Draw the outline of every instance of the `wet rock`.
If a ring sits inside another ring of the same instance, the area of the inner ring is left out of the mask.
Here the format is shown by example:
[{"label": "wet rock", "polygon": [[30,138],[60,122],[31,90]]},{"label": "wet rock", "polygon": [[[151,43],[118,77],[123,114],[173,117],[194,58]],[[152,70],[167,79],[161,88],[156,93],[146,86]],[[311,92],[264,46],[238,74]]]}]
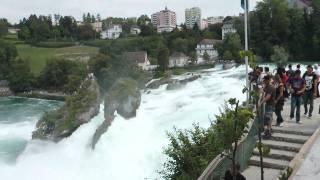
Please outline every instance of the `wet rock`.
[{"label": "wet rock", "polygon": [[32,135],[32,139],[40,139],[51,140],[57,142],[66,137],[69,137],[77,128],[83,124],[88,122],[95,116],[99,113],[99,109],[101,102],[101,96],[99,86],[95,78],[87,78],[82,84],[78,92],[73,95],[66,100],[66,104],[61,108],[57,110],[45,113],[42,117],[37,123],[36,128]]},{"label": "wet rock", "polygon": [[110,88],[109,93],[105,97],[105,106],[104,113],[105,121],[99,126],[94,135],[92,141],[91,145],[94,150],[96,144],[99,140],[102,134],[104,134],[112,123],[115,117],[115,110],[120,115],[126,119],[129,119],[136,116],[136,112],[140,105],[141,101],[141,94],[139,90],[138,85],[135,80],[130,79],[126,78],[117,80],[115,84]]}]

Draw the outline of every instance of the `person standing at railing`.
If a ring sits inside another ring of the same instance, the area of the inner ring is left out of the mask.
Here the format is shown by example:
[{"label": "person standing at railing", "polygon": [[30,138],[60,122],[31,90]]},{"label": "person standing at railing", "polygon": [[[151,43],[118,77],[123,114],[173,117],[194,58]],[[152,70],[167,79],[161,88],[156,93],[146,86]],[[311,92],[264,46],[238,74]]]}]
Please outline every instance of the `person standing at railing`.
[{"label": "person standing at railing", "polygon": [[275,89],[271,84],[271,76],[268,75],[263,78],[264,85],[262,98],[258,104],[258,108],[260,109],[265,103],[264,119],[264,123],[265,129],[263,138],[266,139],[270,139],[271,137],[271,128],[273,117],[274,108],[275,104],[274,105],[275,97]]}]

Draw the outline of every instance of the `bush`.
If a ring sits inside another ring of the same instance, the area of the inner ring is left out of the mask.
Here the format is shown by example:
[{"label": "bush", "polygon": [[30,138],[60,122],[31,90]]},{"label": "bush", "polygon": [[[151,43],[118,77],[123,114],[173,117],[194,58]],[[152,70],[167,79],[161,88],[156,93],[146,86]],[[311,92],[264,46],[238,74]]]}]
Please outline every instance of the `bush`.
[{"label": "bush", "polygon": [[74,42],[39,42],[37,43],[32,43],[33,46],[47,48],[60,48],[74,46],[77,44]]},{"label": "bush", "polygon": [[52,59],[48,61],[46,66],[39,76],[39,82],[40,88],[43,88],[48,90],[51,89],[57,90],[59,89],[64,91],[64,92],[72,94],[80,85],[81,81],[86,77],[87,73],[86,67],[85,64],[79,63],[73,61],[62,59]]},{"label": "bush", "polygon": [[197,179],[202,173],[211,161],[218,155],[224,151],[228,154],[232,160],[236,159],[233,155],[234,150],[232,145],[239,141],[246,130],[249,120],[253,118],[253,111],[243,107],[238,107],[239,101],[235,99],[230,99],[223,108],[220,114],[216,116],[216,120],[208,129],[201,128],[195,124],[191,130],[183,130],[185,131],[174,129],[174,133],[169,133],[168,135],[170,143],[164,152],[168,157],[167,162],[163,164],[164,169],[160,173],[164,179],[175,179],[182,180]]},{"label": "bush", "polygon": [[19,59],[13,63],[12,68],[12,69],[9,76],[10,88],[12,91],[17,92],[29,91],[31,89],[33,78],[30,68],[29,64],[30,63],[26,60]]},{"label": "bush", "polygon": [[167,161],[164,165],[164,170],[160,172],[160,173],[164,179],[197,179],[212,159],[222,152],[223,148],[219,144],[216,138],[215,133],[213,128],[206,129],[200,128],[198,124],[194,124],[192,130],[180,130],[174,129],[174,133],[169,133],[168,135],[170,142],[169,147],[166,148],[164,153],[170,158]]},{"label": "bush", "polygon": [[107,46],[111,46],[110,45],[112,41],[113,40],[95,40],[93,41],[86,41],[80,42],[83,44],[89,46],[98,47],[102,48],[101,47]]}]

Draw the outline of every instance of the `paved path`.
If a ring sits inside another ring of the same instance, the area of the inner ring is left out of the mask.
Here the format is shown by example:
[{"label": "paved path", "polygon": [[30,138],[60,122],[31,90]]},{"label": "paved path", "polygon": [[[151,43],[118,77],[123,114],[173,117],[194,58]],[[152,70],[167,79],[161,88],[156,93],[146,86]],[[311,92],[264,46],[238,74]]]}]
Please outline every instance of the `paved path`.
[{"label": "paved path", "polygon": [[[289,116],[290,112],[290,99],[285,103],[284,110],[282,113],[285,121],[283,127],[279,127],[273,126],[273,134],[271,140],[263,140],[263,144],[268,145],[271,149],[270,153],[264,158],[264,174],[265,180],[275,180],[279,178],[280,172],[286,168],[289,164],[292,159],[297,155],[304,144],[310,137],[313,133],[320,125],[320,119],[319,108],[320,100],[319,98],[314,101],[315,109],[314,107],[313,117],[310,119],[304,116],[304,109],[302,104],[301,109],[301,120],[302,124],[297,124],[294,120],[290,120]],[[259,150],[255,149],[249,163],[250,166],[243,172],[244,176],[249,180],[260,179],[260,172],[258,151]],[[275,124],[276,115],[274,115],[274,120],[273,124]]]}]

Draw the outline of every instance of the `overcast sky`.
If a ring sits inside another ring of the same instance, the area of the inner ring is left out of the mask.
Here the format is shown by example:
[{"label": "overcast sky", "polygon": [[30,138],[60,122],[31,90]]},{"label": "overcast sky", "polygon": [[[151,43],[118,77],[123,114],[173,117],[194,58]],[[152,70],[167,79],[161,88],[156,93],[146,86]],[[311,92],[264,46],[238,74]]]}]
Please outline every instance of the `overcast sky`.
[{"label": "overcast sky", "polygon": [[[69,15],[73,16],[78,20],[82,20],[82,14],[86,12],[90,12],[95,14],[100,13],[102,18],[111,16],[116,17],[137,17],[143,14],[151,15],[153,13],[162,10],[166,6],[177,13],[178,23],[184,22],[184,9],[196,6],[201,8],[203,17],[214,16],[218,16],[237,15],[243,11],[240,6],[240,0],[0,0],[0,18],[7,18],[12,23],[16,23],[24,17],[27,17],[31,14],[43,15],[54,14]],[[252,10],[258,0],[249,0]]]}]

